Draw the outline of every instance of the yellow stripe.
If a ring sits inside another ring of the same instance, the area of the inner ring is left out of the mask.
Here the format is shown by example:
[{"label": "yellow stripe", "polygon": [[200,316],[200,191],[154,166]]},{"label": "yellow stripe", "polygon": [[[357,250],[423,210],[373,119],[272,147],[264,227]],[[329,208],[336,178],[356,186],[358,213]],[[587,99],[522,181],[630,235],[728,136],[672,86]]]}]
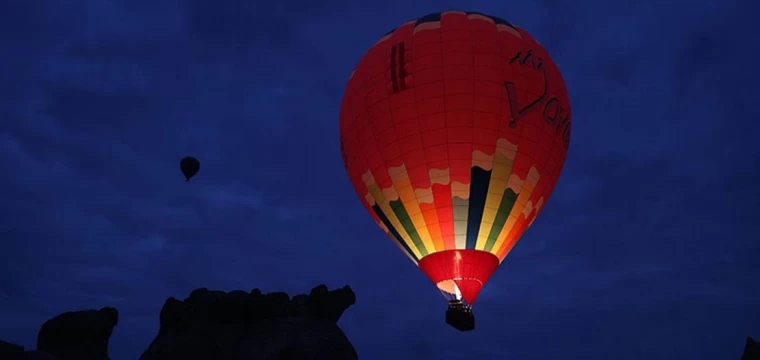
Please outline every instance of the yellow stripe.
[{"label": "yellow stripe", "polygon": [[[501,230],[495,242],[491,252],[498,256],[498,250],[501,243],[503,243],[508,234],[516,220],[514,215],[515,213],[514,209],[516,206],[512,208],[504,226]],[[511,174],[508,181],[507,188],[511,189],[516,193],[518,193],[518,200],[522,196],[521,191],[521,187],[523,186],[524,180],[519,178],[516,174]]]},{"label": "yellow stripe", "polygon": [[492,227],[498,212],[499,207],[507,187],[509,177],[511,173],[516,153],[517,147],[504,139],[498,139],[493,162],[493,167],[490,179],[488,192],[484,209],[484,213],[478,234],[476,245],[476,250],[484,250]]},{"label": "yellow stripe", "polygon": [[452,206],[452,214],[454,225],[454,229],[455,249],[466,249],[466,244],[467,228],[469,213],[469,200],[470,184],[465,184],[453,181],[455,182],[451,182]]},{"label": "yellow stripe", "polygon": [[538,174],[535,168],[531,168],[524,182],[519,190],[519,194],[505,226],[498,238],[493,248],[494,252],[498,253],[502,245],[510,233],[520,215],[530,199],[533,190],[534,190],[538,180]]},{"label": "yellow stripe", "polygon": [[[383,193],[379,187],[370,171],[369,171],[362,177],[368,189],[371,196],[386,216],[398,233],[401,235],[402,239],[414,253],[417,258],[421,258],[421,254],[409,235],[401,224],[396,215],[391,208]],[[370,206],[375,205],[370,203]]]},{"label": "yellow stripe", "polygon": [[412,222],[418,234],[426,249],[434,250],[435,246],[431,236],[428,230],[422,213],[406,169],[405,164],[398,167],[388,169],[389,174],[396,189],[403,205],[409,215]]},{"label": "yellow stripe", "polygon": [[509,177],[514,161],[498,154],[494,161],[494,167],[489,184],[489,189],[485,205],[483,220],[476,245],[476,249],[481,250],[485,250],[486,243],[492,227],[498,212],[499,207],[507,187]]}]

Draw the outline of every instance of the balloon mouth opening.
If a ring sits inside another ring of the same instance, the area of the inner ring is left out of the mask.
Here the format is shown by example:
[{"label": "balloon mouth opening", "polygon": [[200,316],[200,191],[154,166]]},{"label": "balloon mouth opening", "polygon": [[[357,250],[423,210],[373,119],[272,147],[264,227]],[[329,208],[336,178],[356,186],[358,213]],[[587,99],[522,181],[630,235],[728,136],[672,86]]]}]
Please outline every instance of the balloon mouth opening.
[{"label": "balloon mouth opening", "polygon": [[432,253],[421,258],[418,264],[419,268],[431,279],[445,299],[461,301],[469,305],[473,305],[480,291],[490,276],[497,267],[500,259],[489,252],[471,249],[459,249],[457,250],[448,250]]},{"label": "balloon mouth opening", "polygon": [[461,303],[469,308],[473,305],[466,300],[463,296],[460,286],[465,286],[469,283],[478,287],[482,287],[483,283],[477,279],[454,278],[438,282],[436,285],[438,289],[444,297],[450,303]]}]

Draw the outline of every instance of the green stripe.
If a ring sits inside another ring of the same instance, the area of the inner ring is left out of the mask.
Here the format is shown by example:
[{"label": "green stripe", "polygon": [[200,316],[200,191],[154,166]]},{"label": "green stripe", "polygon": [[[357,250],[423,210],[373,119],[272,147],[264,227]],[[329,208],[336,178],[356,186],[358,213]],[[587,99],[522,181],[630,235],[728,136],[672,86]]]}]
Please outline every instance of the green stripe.
[{"label": "green stripe", "polygon": [[395,200],[389,202],[390,207],[396,215],[402,225],[407,232],[420,253],[423,257],[429,254],[425,247],[410,217],[405,209],[401,200]]},{"label": "green stripe", "polygon": [[408,255],[418,261],[420,260],[414,253],[398,232],[398,228],[397,230],[390,221],[387,216],[377,204],[372,205],[373,210],[381,221],[388,229],[390,237],[400,245]]},{"label": "green stripe", "polygon": [[492,249],[496,241],[499,234],[503,228],[513,207],[514,207],[518,194],[508,187],[504,192],[492,227],[491,228],[484,250],[490,252]]}]

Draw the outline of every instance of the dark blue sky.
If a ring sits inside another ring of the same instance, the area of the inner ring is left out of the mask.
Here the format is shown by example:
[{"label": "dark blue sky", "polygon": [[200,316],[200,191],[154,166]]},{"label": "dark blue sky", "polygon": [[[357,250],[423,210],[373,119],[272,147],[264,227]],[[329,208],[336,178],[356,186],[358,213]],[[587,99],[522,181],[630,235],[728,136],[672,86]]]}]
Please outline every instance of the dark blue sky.
[{"label": "dark blue sky", "polygon": [[[115,306],[122,314],[110,344],[113,360],[136,359],[157,333],[159,308],[167,296],[185,297],[193,288],[285,290],[295,295],[323,282],[331,287],[351,284],[359,300],[340,322],[363,359],[556,359],[621,360],[726,359],[740,356],[746,335],[760,336],[760,223],[754,213],[760,205],[760,113],[757,101],[759,41],[753,37],[756,12],[751,1],[670,0],[416,1],[206,1],[110,0],[52,1],[0,1],[0,319],[0,338],[33,347],[42,321],[67,310]],[[476,307],[479,330],[460,334],[442,323],[445,304],[437,290],[387,238],[364,211],[345,175],[339,153],[337,121],[344,83],[357,60],[384,33],[407,20],[450,8],[495,14],[528,30],[546,46],[564,73],[574,112],[573,140],[563,174],[547,207],[482,292]],[[195,181],[185,185],[176,163],[185,154],[196,154],[204,164]]]}]

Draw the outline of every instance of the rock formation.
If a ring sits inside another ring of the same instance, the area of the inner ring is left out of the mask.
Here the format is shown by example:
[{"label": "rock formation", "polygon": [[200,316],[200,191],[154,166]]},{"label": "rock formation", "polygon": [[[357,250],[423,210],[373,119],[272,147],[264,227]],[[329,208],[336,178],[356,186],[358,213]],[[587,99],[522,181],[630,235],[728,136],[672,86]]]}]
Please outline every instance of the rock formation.
[{"label": "rock formation", "polygon": [[106,307],[99,310],[68,312],[59,315],[45,322],[38,333],[37,349],[53,355],[57,360],[78,360],[82,359],[93,360],[110,360],[108,353],[108,343],[114,328],[118,322],[118,311],[114,308]]},{"label": "rock formation", "polygon": [[[160,313],[159,332],[139,360],[309,360],[358,360],[357,353],[340,328],[336,324],[345,310],[356,302],[355,293],[347,286],[332,291],[320,284],[308,293],[292,297],[282,292],[263,294],[260,290],[223,292],[202,288],[194,290],[184,301],[171,297],[167,299]],[[107,307],[99,310],[68,312],[57,316],[44,323],[38,335],[37,351],[26,351],[22,346],[0,341],[0,360],[109,360],[107,348],[110,336],[118,321],[117,309]],[[748,336],[741,360],[760,360],[760,344]]]},{"label": "rock formation", "polygon": [[98,310],[67,312],[59,315],[45,322],[39,331],[36,351],[26,351],[22,346],[0,341],[0,359],[5,360],[110,360],[108,356],[108,342],[114,327],[118,320],[118,312],[113,308],[105,308]]},{"label": "rock formation", "polygon": [[0,358],[5,359],[15,360],[24,358],[24,351],[25,353],[24,347],[17,345],[5,342],[0,340]]},{"label": "rock formation", "polygon": [[760,360],[760,343],[756,342],[753,338],[747,337],[745,345],[744,353],[743,354],[741,360]]},{"label": "rock formation", "polygon": [[[351,360],[359,358],[353,347],[336,323],[346,309],[356,302],[355,294],[348,286],[331,291],[324,285],[318,285],[307,295],[296,295],[291,299],[288,294],[280,292],[264,294],[259,290],[223,292],[202,288],[194,291],[183,302],[172,297],[167,299],[160,313],[160,326],[158,334],[140,359],[145,360],[201,359],[228,360],[263,360],[314,359]],[[36,351],[26,351],[22,346],[0,341],[0,360],[109,360],[108,343],[113,330],[118,321],[118,311],[109,307],[98,310],[68,312],[57,316],[44,323],[39,333]]]},{"label": "rock formation", "polygon": [[139,360],[200,359],[270,359],[274,360],[295,359],[323,359],[340,360],[358,359],[353,347],[336,323],[344,311],[356,302],[355,293],[347,286],[330,292],[324,284],[313,288],[309,295],[296,295],[291,299],[286,293],[278,292],[264,294],[257,288],[250,292],[234,291],[228,293],[201,288],[194,291],[183,302],[173,298],[167,299],[161,311],[159,333],[148,349],[143,354]]}]

